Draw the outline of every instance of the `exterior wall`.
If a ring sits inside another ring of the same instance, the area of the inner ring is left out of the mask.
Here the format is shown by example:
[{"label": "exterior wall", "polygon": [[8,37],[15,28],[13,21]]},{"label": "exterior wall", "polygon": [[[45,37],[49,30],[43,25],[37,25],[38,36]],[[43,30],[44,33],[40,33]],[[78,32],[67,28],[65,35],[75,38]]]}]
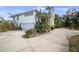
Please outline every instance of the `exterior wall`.
[{"label": "exterior wall", "polygon": [[17,25],[18,25],[17,21],[17,17],[13,17],[15,27]]},{"label": "exterior wall", "polygon": [[20,15],[22,16],[19,16],[19,20],[16,22],[21,23],[35,23],[35,19],[34,15],[28,16],[24,15]]},{"label": "exterior wall", "polygon": [[29,15],[29,16],[22,14],[24,15],[20,15],[18,21],[16,16],[15,18],[16,22],[18,25],[22,24],[21,25],[22,30],[28,30],[32,28],[34,28],[35,22],[35,12],[33,15]]},{"label": "exterior wall", "polygon": [[23,23],[21,24],[22,30],[26,30],[25,31],[30,29],[33,28],[34,28],[34,23]]},{"label": "exterior wall", "polygon": [[49,20],[49,25],[52,27],[54,27],[54,20],[52,16]]},{"label": "exterior wall", "polygon": [[50,19],[49,20],[49,25],[52,27],[54,27],[54,21],[55,17],[53,13],[52,14],[52,15]]}]

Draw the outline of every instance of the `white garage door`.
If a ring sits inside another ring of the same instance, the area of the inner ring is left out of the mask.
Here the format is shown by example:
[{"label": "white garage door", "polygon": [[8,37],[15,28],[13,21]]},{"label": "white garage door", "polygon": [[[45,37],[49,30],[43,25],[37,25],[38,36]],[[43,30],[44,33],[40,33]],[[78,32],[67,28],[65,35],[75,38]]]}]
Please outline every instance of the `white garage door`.
[{"label": "white garage door", "polygon": [[34,28],[34,23],[22,23],[21,26],[22,30],[26,30],[25,31],[30,29],[33,28]]}]

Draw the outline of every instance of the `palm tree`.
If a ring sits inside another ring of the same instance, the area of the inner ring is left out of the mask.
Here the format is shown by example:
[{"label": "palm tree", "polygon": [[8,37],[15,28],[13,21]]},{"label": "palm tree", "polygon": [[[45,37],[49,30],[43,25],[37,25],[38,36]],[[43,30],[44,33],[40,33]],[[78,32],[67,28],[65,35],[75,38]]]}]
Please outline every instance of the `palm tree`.
[{"label": "palm tree", "polygon": [[49,21],[50,31],[53,27],[54,29],[54,14],[52,14],[53,12],[51,11],[54,11],[54,7],[48,6],[47,5],[46,10],[48,10],[48,17]]},{"label": "palm tree", "polygon": [[47,11],[48,9],[48,14],[50,18],[53,10],[54,12],[54,7],[47,6],[46,9]]},{"label": "palm tree", "polygon": [[54,7],[47,6],[46,9],[47,11],[48,9],[49,13],[52,11],[54,11]]}]

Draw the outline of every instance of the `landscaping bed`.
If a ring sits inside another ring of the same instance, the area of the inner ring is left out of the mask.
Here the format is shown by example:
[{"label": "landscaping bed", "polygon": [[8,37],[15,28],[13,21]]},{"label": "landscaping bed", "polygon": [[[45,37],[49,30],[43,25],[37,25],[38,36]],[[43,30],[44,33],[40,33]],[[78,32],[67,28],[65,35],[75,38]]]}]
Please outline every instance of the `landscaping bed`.
[{"label": "landscaping bed", "polygon": [[39,33],[35,30],[37,29],[32,28],[34,29],[30,29],[26,31],[25,30],[25,35],[22,36],[25,38],[29,38],[39,36],[43,34],[46,34],[44,33]]}]

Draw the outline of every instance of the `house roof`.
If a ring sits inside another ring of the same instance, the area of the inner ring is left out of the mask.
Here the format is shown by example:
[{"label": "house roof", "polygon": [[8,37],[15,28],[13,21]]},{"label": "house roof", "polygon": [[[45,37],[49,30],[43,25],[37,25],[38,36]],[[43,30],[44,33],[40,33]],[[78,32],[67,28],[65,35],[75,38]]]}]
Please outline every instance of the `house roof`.
[{"label": "house roof", "polygon": [[36,10],[32,10],[27,12],[18,13],[14,15],[9,16],[12,18],[16,16],[19,16],[25,14],[29,14],[34,12]]}]

